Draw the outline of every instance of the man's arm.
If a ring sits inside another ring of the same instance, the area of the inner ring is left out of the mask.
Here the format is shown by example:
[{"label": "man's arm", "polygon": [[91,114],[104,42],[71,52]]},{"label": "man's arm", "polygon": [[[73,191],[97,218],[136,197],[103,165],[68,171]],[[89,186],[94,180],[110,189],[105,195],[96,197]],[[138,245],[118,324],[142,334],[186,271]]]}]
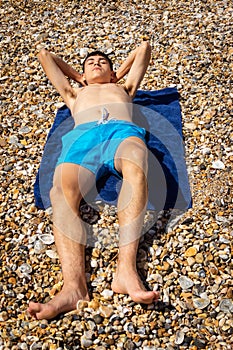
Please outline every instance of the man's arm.
[{"label": "man's arm", "polygon": [[120,67],[116,73],[116,80],[118,81],[124,77],[128,73],[129,73],[125,83],[125,87],[131,97],[134,97],[139,86],[145,74],[147,68],[149,64],[151,55],[151,48],[149,42],[144,42],[131,53],[125,61]]},{"label": "man's arm", "polygon": [[71,86],[66,76],[83,85],[85,85],[83,81],[82,75],[80,74],[70,66],[61,59],[52,53],[43,48],[38,54],[38,58],[48,78],[61,96],[64,100],[68,107],[71,108],[76,95],[75,89]]}]

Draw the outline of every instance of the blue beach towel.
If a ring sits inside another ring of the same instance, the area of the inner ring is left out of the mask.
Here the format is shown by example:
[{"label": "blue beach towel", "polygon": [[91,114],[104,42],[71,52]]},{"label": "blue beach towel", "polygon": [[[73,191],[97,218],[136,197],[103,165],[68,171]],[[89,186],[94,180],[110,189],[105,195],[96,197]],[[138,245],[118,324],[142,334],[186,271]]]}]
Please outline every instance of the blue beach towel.
[{"label": "blue beach towel", "polygon": [[[163,210],[174,209],[185,210],[191,207],[191,196],[184,154],[184,150],[182,132],[182,126],[181,111],[178,92],[176,88],[167,88],[157,91],[151,91],[139,90],[136,95],[133,102],[134,110],[134,118],[133,122],[146,129],[146,140],[149,151],[149,159],[148,182],[149,194],[148,209],[158,211]],[[52,127],[48,135],[41,163],[36,178],[34,189],[35,203],[38,208],[45,209],[51,206],[49,195],[50,190],[52,186],[53,176],[57,160],[60,154],[62,145],[61,138],[74,127],[74,122],[69,110],[65,105],[58,110]],[[99,200],[108,203],[116,205],[118,196],[121,186],[121,180],[112,175],[100,179],[96,185],[95,191],[90,193],[87,198],[88,202],[94,203]]]}]

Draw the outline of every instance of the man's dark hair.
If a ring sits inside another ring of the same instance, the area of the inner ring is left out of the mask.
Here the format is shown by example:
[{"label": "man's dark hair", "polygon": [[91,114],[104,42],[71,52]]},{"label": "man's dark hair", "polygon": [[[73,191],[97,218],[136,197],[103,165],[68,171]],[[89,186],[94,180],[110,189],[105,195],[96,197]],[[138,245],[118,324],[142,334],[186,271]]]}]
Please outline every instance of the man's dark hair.
[{"label": "man's dark hair", "polygon": [[101,56],[105,58],[108,62],[110,66],[111,71],[113,71],[113,64],[111,60],[108,56],[108,55],[98,50],[95,50],[95,51],[88,53],[84,60],[82,64],[83,71],[84,73],[85,68],[84,68],[86,60],[90,57],[93,56]]}]

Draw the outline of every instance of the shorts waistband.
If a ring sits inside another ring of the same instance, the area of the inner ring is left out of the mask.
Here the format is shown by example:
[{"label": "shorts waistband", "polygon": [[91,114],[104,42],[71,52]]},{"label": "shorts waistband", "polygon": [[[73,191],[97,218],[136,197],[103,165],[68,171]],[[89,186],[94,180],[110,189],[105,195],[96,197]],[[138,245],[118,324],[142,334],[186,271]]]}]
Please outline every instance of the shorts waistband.
[{"label": "shorts waistband", "polygon": [[136,124],[130,121],[114,119],[109,119],[107,122],[103,123],[99,123],[99,120],[94,121],[85,123],[79,124],[74,127],[74,129],[79,128],[89,128],[95,126],[101,126],[111,124],[125,124],[138,126]]}]

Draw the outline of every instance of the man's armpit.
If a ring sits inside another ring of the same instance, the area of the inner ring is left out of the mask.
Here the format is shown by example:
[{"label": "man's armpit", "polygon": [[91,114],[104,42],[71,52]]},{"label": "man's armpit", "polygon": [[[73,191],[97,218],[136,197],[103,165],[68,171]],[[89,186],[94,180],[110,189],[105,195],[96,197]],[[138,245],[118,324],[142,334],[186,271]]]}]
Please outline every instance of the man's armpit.
[{"label": "man's armpit", "polygon": [[71,88],[65,88],[64,90],[65,94],[68,98],[73,98],[74,100],[77,96],[77,93],[75,89]]},{"label": "man's armpit", "polygon": [[126,93],[129,95],[129,91],[127,87],[124,85],[123,86],[123,87]]}]

